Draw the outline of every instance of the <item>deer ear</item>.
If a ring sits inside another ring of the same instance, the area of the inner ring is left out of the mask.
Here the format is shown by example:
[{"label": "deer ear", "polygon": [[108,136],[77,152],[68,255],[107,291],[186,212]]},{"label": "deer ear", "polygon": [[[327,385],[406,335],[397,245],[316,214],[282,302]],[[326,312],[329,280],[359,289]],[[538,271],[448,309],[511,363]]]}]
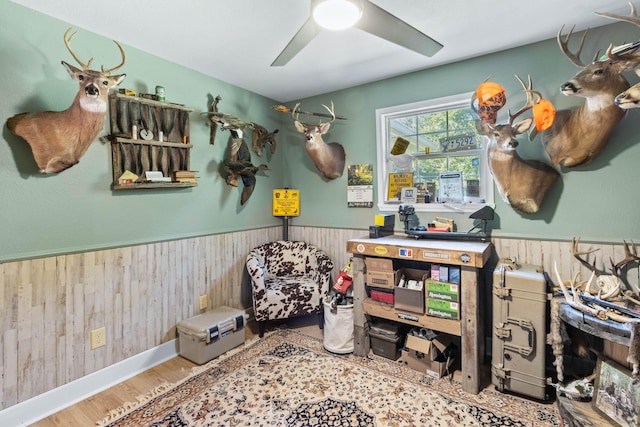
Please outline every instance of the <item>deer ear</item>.
[{"label": "deer ear", "polygon": [[493,127],[489,124],[480,120],[476,120],[475,123],[476,130],[482,135],[486,135],[484,136],[490,135],[493,131]]},{"label": "deer ear", "polygon": [[306,130],[306,126],[297,120],[294,120],[294,124],[299,133],[304,133]]},{"label": "deer ear", "polygon": [[533,121],[533,118],[527,118],[517,123],[513,126],[517,134],[521,134],[527,132],[531,126]]},{"label": "deer ear", "polygon": [[324,135],[325,134],[329,131],[330,125],[330,123],[323,123],[319,125],[319,128],[320,134]]},{"label": "deer ear", "polygon": [[75,80],[77,80],[77,75],[83,71],[69,64],[64,61],[61,61],[62,64],[68,72],[71,77]]},{"label": "deer ear", "polygon": [[120,74],[122,75],[109,76],[109,79],[114,87],[118,85],[125,79],[126,75],[127,74]]}]

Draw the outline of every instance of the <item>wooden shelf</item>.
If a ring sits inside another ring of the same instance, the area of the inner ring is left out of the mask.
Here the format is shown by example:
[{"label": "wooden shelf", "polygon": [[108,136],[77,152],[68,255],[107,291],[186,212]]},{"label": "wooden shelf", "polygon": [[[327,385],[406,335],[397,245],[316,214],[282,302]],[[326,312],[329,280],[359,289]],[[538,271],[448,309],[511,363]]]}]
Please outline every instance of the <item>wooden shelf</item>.
[{"label": "wooden shelf", "polygon": [[189,188],[197,186],[197,183],[183,182],[148,182],[144,183],[120,184],[112,184],[112,190],[133,190],[150,189],[154,189]]},{"label": "wooden shelf", "polygon": [[[140,177],[144,177],[146,171],[159,171],[166,177],[172,177],[172,172],[190,170],[190,151],[192,147],[189,137],[189,114],[193,109],[180,105],[116,93],[111,93],[110,98],[110,119],[111,134],[109,138],[111,144],[113,177],[111,189],[116,190],[186,188],[195,187],[197,183],[175,182],[153,182],[126,184],[119,184],[119,177],[127,170]],[[142,131],[148,132],[152,139],[141,138]],[[162,132],[162,138],[158,137]]]},{"label": "wooden shelf", "polygon": [[440,332],[458,336],[462,336],[461,327],[461,322],[458,320],[452,320],[400,310],[389,304],[366,298],[363,302],[363,306],[365,314],[415,326],[424,327]]},{"label": "wooden shelf", "polygon": [[148,140],[134,139],[123,137],[116,136],[113,140],[118,143],[128,143],[132,144],[152,146],[161,147],[167,147],[183,149],[193,148],[192,144],[184,143],[170,142],[162,141]]},{"label": "wooden shelf", "polygon": [[180,104],[169,103],[140,97],[136,96],[127,95],[115,92],[110,95],[116,99],[123,99],[129,102],[135,102],[148,105],[154,106],[165,107],[169,107],[173,109],[180,110],[187,112],[193,112],[193,109]]}]

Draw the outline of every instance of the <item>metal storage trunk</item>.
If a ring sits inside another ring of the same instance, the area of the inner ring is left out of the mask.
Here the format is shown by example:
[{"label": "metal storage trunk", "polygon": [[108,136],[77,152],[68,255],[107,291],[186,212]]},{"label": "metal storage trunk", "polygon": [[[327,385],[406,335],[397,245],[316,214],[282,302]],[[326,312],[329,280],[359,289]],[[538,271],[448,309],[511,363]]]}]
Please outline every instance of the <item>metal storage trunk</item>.
[{"label": "metal storage trunk", "polygon": [[180,322],[177,326],[179,341],[179,351],[180,355],[198,364],[203,364],[213,359],[223,353],[245,342],[245,324],[248,316],[242,311],[228,307],[220,307]]},{"label": "metal storage trunk", "polygon": [[493,323],[491,376],[493,383],[500,392],[506,390],[543,400],[548,399],[548,385],[550,381],[546,376],[546,337],[548,329],[548,306],[551,296],[549,282],[541,267],[528,264],[517,264],[509,259],[500,259],[493,274]]}]

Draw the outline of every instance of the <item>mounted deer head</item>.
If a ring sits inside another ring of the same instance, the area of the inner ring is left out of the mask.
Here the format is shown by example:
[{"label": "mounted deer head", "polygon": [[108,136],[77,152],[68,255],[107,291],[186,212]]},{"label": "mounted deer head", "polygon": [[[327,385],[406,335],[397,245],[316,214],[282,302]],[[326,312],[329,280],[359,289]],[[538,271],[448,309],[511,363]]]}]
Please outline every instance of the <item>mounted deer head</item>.
[{"label": "mounted deer head", "polygon": [[72,104],[67,110],[60,112],[49,111],[34,113],[23,113],[8,119],[7,124],[9,130],[27,141],[31,147],[36,162],[42,173],[58,173],[78,163],[103,126],[107,110],[107,100],[109,89],[121,83],[127,75],[110,76],[110,73],[122,67],[127,59],[121,44],[114,41],[120,50],[122,61],[117,67],[106,69],[99,71],[89,70],[93,57],[85,64],[76,56],[69,45],[76,32],[69,35],[71,28],[64,33],[64,43],[70,53],[83,69],[78,69],[63,61],[62,64],[73,79],[79,82],[79,90]]},{"label": "mounted deer head", "polygon": [[[614,101],[617,106],[622,109],[631,109],[640,108],[640,84],[636,84],[615,97]],[[599,15],[621,21],[626,21],[640,27],[640,19],[637,14],[635,6],[630,2],[631,12],[629,16],[606,13],[595,13]],[[632,61],[637,57],[635,53],[640,46],[640,43],[633,43],[630,50],[626,50],[625,54],[612,54],[612,47],[611,45],[607,51],[607,57],[611,59],[622,59],[627,58]],[[640,77],[640,70],[635,70],[635,73]]]},{"label": "mounted deer head", "polygon": [[[553,125],[542,133],[542,143],[553,165],[560,165],[564,167],[573,167],[590,162],[606,146],[610,133],[625,114],[614,102],[616,96],[629,88],[629,82],[620,74],[633,68],[640,62],[640,58],[630,55],[612,55],[610,46],[606,60],[598,60],[599,53],[596,54],[591,64],[586,65],[579,59],[588,31],[583,34],[578,50],[575,54],[570,52],[568,44],[573,32],[573,28],[564,39],[562,36],[563,26],[557,34],[557,40],[561,50],[574,64],[582,68],[575,76],[561,85],[561,92],[567,96],[576,96],[585,98],[585,103],[578,108],[558,111]],[[624,17],[598,13],[599,15],[628,20]],[[632,5],[632,14],[636,13]]]},{"label": "mounted deer head", "polygon": [[334,107],[332,102],[331,109],[325,105],[322,106],[331,114],[331,120],[328,122],[320,122],[314,125],[299,121],[297,110],[300,104],[296,104],[292,112],[292,116],[294,120],[294,124],[297,130],[305,135],[306,145],[306,149],[308,154],[324,178],[331,180],[340,177],[343,173],[345,162],[345,152],[343,146],[336,142],[324,143],[322,136],[328,132],[330,125],[335,119]]},{"label": "mounted deer head", "polygon": [[[534,121],[531,117],[514,124],[515,119],[523,113],[533,108],[534,103],[531,79],[529,76],[529,87],[525,86],[524,82],[517,76],[527,95],[527,100],[524,106],[514,114],[509,111],[508,124],[496,125],[477,120],[476,127],[477,131],[488,138],[487,151],[489,166],[497,187],[504,201],[518,211],[527,214],[536,213],[540,208],[547,191],[559,176],[558,171],[539,161],[522,159],[518,154],[516,149],[518,145],[517,136],[528,131]],[[476,96],[474,91],[471,104],[473,109]]]}]

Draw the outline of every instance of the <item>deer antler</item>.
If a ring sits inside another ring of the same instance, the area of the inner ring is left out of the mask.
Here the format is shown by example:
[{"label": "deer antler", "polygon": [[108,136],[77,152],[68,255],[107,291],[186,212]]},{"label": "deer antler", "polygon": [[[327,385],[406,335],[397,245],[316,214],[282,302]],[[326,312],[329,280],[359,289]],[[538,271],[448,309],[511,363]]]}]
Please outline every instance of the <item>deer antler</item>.
[{"label": "deer antler", "polygon": [[[640,55],[634,55],[640,46],[625,46],[625,52],[621,54],[617,54],[613,53],[613,44],[610,44],[606,52],[606,55],[609,60],[630,62],[634,65],[640,62]],[[631,23],[637,26],[640,26],[640,16],[639,18],[635,7],[630,1],[629,4],[632,12],[628,16],[609,13],[595,12],[597,15]]]},{"label": "deer antler", "polygon": [[114,40],[114,42],[118,47],[120,51],[122,59],[122,61],[120,64],[113,68],[107,69],[104,68],[104,65],[101,66],[102,72],[104,74],[108,75],[111,73],[123,67],[126,61],[126,55],[123,48],[118,42]]},{"label": "deer antler", "polygon": [[77,63],[81,66],[83,70],[88,70],[94,58],[90,58],[88,62],[85,64],[78,58],[71,48],[70,43],[77,33],[76,31],[69,35],[72,28],[71,27],[66,30],[64,37],[64,41],[65,45],[72,56]]},{"label": "deer antler", "polygon": [[578,49],[575,54],[570,51],[568,47],[568,42],[572,35],[575,28],[575,24],[570,31],[564,39],[562,39],[562,32],[565,26],[563,25],[557,35],[557,40],[561,50],[570,61],[579,67],[583,67],[586,65],[580,60],[580,56],[589,30],[585,30]]},{"label": "deer antler", "polygon": [[[65,45],[72,56],[77,63],[81,66],[84,71],[88,70],[94,58],[90,58],[86,64],[81,61],[71,48],[70,43],[77,33],[78,32],[74,32],[69,35],[71,27],[66,30],[64,37],[64,41]],[[110,69],[105,69],[103,65],[101,68],[104,75],[110,75],[110,73],[119,69],[125,64],[126,60],[126,56],[125,52],[123,48],[118,42],[114,40],[114,42],[118,47],[120,51],[122,59],[121,63],[115,67]]]},{"label": "deer antler", "polygon": [[640,262],[640,257],[637,252],[637,250],[633,241],[631,241],[631,245],[627,244],[627,242],[623,241],[624,244],[625,258],[619,262],[614,264],[611,260],[612,266],[612,270],[613,274],[617,276],[618,271],[624,266],[630,262],[635,261]]},{"label": "deer antler", "polygon": [[296,103],[294,107],[291,112],[293,120],[295,121],[299,121],[299,114],[297,111],[300,104],[301,103]]},{"label": "deer antler", "polygon": [[[331,120],[327,123],[331,123],[335,121],[336,117],[334,110],[334,105],[332,100],[331,103],[331,108],[330,108],[323,104],[322,105],[329,113],[331,116]],[[321,122],[320,122],[321,124],[323,123]]]},{"label": "deer antler", "polygon": [[599,12],[595,12],[595,14],[601,16],[611,18],[617,20],[625,21],[631,23],[635,25],[640,26],[640,19],[637,14],[636,9],[633,3],[629,2],[630,7],[631,11],[630,15],[626,16],[627,15],[621,15],[610,13]]},{"label": "deer antler", "polygon": [[578,251],[579,239],[573,238],[572,243],[571,254],[584,266],[591,271],[595,273],[597,272],[595,258],[592,264],[591,264],[581,257],[583,255],[588,255],[599,250],[599,248],[591,250],[585,251]]},{"label": "deer antler", "polygon": [[514,75],[521,84],[527,97],[527,99],[524,106],[519,110],[516,113],[512,114],[509,108],[508,113],[509,118],[508,123],[509,125],[513,125],[514,120],[520,115],[525,112],[533,108],[534,102],[532,84],[531,75],[528,76],[528,88],[522,79],[518,75]]}]

